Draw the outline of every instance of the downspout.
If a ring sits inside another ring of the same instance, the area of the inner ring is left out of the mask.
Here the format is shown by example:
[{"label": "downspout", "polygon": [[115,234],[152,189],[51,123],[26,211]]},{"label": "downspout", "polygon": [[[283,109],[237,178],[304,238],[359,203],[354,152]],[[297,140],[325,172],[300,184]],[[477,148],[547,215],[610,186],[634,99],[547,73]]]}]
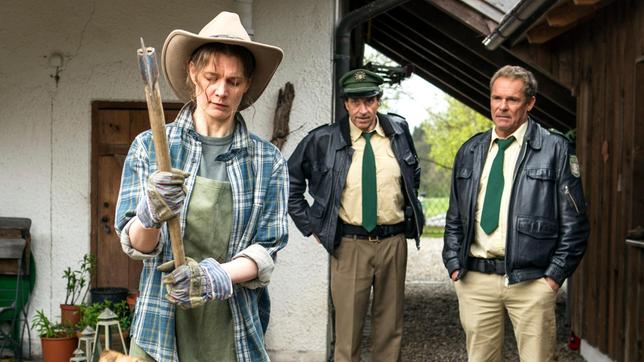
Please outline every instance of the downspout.
[{"label": "downspout", "polygon": [[341,76],[350,70],[350,51],[351,31],[357,26],[369,19],[387,11],[392,8],[400,5],[410,0],[376,0],[357,9],[352,11],[344,16],[337,25],[335,33],[335,53],[334,60],[335,64],[334,75],[333,91],[335,102],[335,120],[339,120],[345,113],[343,103],[339,96],[339,80]]},{"label": "downspout", "polygon": [[235,9],[239,16],[242,24],[252,40],[254,39],[253,18],[253,0],[235,0]]},{"label": "downspout", "polygon": [[488,50],[495,50],[508,39],[516,36],[527,29],[553,6],[557,3],[557,0],[521,0],[505,15],[501,22],[494,31],[485,38],[482,43]]}]

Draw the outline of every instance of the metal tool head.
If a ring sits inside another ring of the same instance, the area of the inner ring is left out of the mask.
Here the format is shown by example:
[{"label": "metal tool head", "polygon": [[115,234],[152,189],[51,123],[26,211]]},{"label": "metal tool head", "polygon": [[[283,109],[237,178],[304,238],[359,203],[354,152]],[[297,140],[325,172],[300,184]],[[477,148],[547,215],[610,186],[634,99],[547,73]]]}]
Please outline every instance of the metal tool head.
[{"label": "metal tool head", "polygon": [[159,74],[158,65],[156,58],[156,52],[154,48],[145,46],[143,38],[140,38],[141,44],[141,48],[137,50],[139,65],[143,81],[149,86],[150,90],[153,90],[158,83]]}]

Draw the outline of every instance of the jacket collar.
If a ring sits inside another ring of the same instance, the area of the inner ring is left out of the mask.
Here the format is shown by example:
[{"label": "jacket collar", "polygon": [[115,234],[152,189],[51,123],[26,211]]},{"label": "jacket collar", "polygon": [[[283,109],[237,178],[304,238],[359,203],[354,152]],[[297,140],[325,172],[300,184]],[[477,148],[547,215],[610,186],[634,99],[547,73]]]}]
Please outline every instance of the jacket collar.
[{"label": "jacket collar", "polygon": [[[361,136],[362,138],[363,131],[356,126],[351,122],[347,122],[349,123],[350,135],[352,144],[356,142]],[[376,117],[376,125],[372,131],[382,137],[386,137],[386,136],[382,127],[380,124],[379,117]]]},{"label": "jacket collar", "polygon": [[[542,145],[542,135],[539,124],[534,121],[531,117],[528,117],[527,123],[527,128],[526,133],[524,137],[524,142],[532,148],[536,150],[541,149]],[[490,144],[491,140],[491,133],[494,129],[490,129],[481,135],[483,136],[478,138],[478,142],[474,142],[469,151],[474,152],[475,148],[482,146],[485,147],[482,149],[489,149]]]},{"label": "jacket collar", "polygon": [[[377,112],[378,121],[383,130],[386,137],[391,138],[391,136],[395,134],[398,135],[403,133],[401,126],[395,122],[392,121],[389,116],[378,112]],[[341,148],[352,144],[351,140],[349,119],[348,116],[344,116],[338,123],[340,130],[341,135],[344,142],[337,148]]]},{"label": "jacket collar", "polygon": [[525,137],[525,142],[529,145],[534,149],[538,150],[542,148],[543,135],[541,131],[540,133],[541,126],[530,117],[528,117],[528,126]]}]

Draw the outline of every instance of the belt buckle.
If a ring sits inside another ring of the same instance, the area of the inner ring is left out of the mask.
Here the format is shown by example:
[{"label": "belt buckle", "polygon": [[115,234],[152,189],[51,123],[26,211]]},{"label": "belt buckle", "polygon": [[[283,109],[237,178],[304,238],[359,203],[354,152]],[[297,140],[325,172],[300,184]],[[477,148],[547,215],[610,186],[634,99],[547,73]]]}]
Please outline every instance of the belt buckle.
[{"label": "belt buckle", "polygon": [[495,264],[495,273],[501,275],[505,275],[505,265],[499,262],[498,262],[496,263]]},{"label": "belt buckle", "polygon": [[369,241],[372,242],[376,242],[376,243],[380,242],[379,236],[375,235],[369,235],[367,236]]},{"label": "belt buckle", "polygon": [[496,274],[496,266],[494,260],[490,259],[484,259],[484,269],[486,272],[487,274],[492,273]]}]

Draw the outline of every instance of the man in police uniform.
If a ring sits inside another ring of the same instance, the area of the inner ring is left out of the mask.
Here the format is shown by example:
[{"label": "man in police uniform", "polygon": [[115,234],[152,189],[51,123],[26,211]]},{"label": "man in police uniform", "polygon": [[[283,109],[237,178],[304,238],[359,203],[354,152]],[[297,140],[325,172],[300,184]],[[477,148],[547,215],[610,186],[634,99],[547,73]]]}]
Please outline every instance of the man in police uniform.
[{"label": "man in police uniform", "polygon": [[[298,229],[306,236],[311,235],[331,253],[331,290],[335,313],[335,361],[359,361],[362,330],[372,288],[373,361],[399,361],[403,321],[403,304],[407,251],[406,238],[415,238],[418,244],[424,223],[423,215],[417,196],[420,174],[419,163],[407,124],[399,115],[377,113],[380,105],[382,77],[368,70],[358,69],[347,73],[340,80],[347,117],[313,130],[300,143],[289,160],[290,189],[289,212]],[[307,184],[313,202],[311,206],[304,198]]]},{"label": "man in police uniform", "polygon": [[545,130],[527,115],[536,102],[537,83],[532,73],[519,66],[504,66],[491,78],[491,113],[494,126],[491,130],[475,135],[459,149],[454,163],[451,193],[444,238],[443,260],[457,291],[461,323],[466,333],[466,344],[469,361],[500,361],[502,356],[504,309],[508,312],[514,328],[521,361],[550,361],[554,359],[555,335],[555,303],[557,290],[577,267],[585,251],[589,230],[578,164],[573,147],[563,135]]}]

